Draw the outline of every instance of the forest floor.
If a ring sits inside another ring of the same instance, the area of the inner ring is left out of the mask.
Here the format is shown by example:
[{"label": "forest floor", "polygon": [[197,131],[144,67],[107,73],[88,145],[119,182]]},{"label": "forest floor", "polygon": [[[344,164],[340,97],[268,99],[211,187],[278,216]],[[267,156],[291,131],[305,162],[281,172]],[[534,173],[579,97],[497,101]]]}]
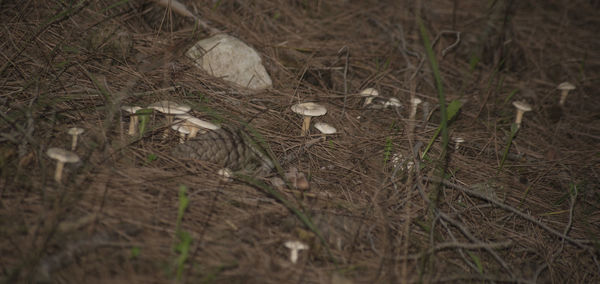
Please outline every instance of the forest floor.
[{"label": "forest floor", "polygon": [[[0,274],[1,282],[128,283],[378,283],[439,282],[600,283],[600,274],[600,51],[600,1],[563,0],[346,1],[291,0],[225,1],[189,0],[180,2],[214,29],[209,31],[151,1],[75,1],[0,1],[2,52],[0,58]],[[284,172],[225,182],[217,173],[219,165],[202,161],[186,162],[171,156],[170,149],[179,143],[175,134],[163,140],[165,124],[161,115],[152,116],[142,137],[126,134],[129,117],[119,109],[123,105],[147,106],[162,99],[190,105],[195,116],[224,125],[247,125],[263,137],[274,160],[282,161],[283,172],[296,168],[307,176],[310,189],[271,187],[268,180]],[[183,54],[189,44],[212,35],[215,29],[236,37],[256,49],[273,81],[273,87],[258,93],[236,88],[197,69]],[[339,132],[322,140],[313,127],[309,136],[300,136],[302,118],[289,109],[298,102],[317,102],[327,107],[327,114],[312,120],[334,125]],[[70,148],[69,127],[84,128],[75,151],[82,161],[65,165],[61,184],[53,179],[56,162],[45,154],[50,147]],[[383,99],[396,98],[403,106],[383,108],[377,101],[367,107],[359,93],[366,88],[376,88]],[[442,121],[439,77],[447,105],[458,112],[447,124],[448,141],[435,134]],[[516,135],[511,130],[515,115],[514,100],[531,104]],[[285,241],[300,240],[310,248],[299,252],[298,263],[292,263]],[[560,107],[558,85],[566,80],[576,87]],[[422,39],[428,36],[441,76],[436,76]],[[409,119],[412,97],[422,99],[414,119]],[[458,137],[465,139],[458,148],[453,141]]]}]

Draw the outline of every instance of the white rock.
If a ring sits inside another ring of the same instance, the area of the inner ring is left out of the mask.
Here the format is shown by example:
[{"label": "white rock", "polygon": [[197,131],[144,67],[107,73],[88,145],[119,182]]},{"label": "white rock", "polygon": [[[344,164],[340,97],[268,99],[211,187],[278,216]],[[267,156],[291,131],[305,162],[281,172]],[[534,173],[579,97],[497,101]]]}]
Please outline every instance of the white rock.
[{"label": "white rock", "polygon": [[261,58],[257,52],[243,42],[234,37],[224,34],[220,34],[199,41],[186,52],[186,56],[194,60],[196,66],[202,69],[213,76],[218,77],[242,87],[257,91],[272,87],[272,81],[266,70],[262,64]]}]

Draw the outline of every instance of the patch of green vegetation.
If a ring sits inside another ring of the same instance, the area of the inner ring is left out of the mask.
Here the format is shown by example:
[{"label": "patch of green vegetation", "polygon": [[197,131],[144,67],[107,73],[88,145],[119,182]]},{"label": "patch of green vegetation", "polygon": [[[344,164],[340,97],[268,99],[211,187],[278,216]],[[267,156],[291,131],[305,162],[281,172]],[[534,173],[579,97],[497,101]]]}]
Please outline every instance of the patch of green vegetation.
[{"label": "patch of green vegetation", "polygon": [[187,186],[181,185],[179,189],[179,200],[178,213],[176,223],[176,242],[174,248],[174,250],[178,255],[175,260],[175,268],[176,278],[177,282],[181,282],[182,277],[185,264],[189,256],[191,244],[193,240],[190,233],[181,229],[182,226],[183,218],[185,212],[189,205],[190,200],[187,195]]},{"label": "patch of green vegetation", "polygon": [[516,123],[512,123],[511,126],[511,128],[509,138],[505,147],[505,148],[501,161],[498,171],[498,173],[501,171],[508,156],[509,150],[512,144],[512,142],[517,133],[519,129],[519,127]]}]

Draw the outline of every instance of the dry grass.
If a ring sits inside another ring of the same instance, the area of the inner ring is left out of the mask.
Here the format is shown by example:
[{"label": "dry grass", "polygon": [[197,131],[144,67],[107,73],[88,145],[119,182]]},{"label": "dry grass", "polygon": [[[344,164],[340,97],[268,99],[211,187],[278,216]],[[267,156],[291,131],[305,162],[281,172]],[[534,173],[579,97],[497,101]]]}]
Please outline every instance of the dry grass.
[{"label": "dry grass", "polygon": [[[0,92],[0,275],[3,282],[173,282],[177,239],[178,188],[187,186],[190,204],[183,217],[181,229],[193,237],[182,280],[191,283],[237,283],[520,282],[591,283],[600,282],[598,256],[600,213],[600,106],[596,105],[600,66],[600,42],[593,27],[600,25],[597,1],[499,1],[491,9],[485,1],[467,0],[439,2],[395,1],[181,1],[217,28],[235,36],[257,49],[274,81],[273,89],[254,94],[228,87],[223,81],[199,72],[181,53],[191,42],[210,35],[175,14],[160,25],[164,9],[145,1],[125,2],[109,9],[115,1],[81,1],[69,6],[59,1],[1,1],[2,45]],[[176,138],[162,140],[161,117],[153,117],[150,131],[141,140],[125,136],[126,120],[118,110],[121,104],[145,105],[164,99],[191,104],[195,115],[231,125],[247,121],[265,137],[278,161],[300,155],[283,168],[296,167],[310,178],[310,191],[283,190],[282,195],[311,217],[328,243],[323,244],[293,213],[262,190],[240,182],[224,183],[217,175],[218,166],[200,162],[188,165],[169,156],[169,149],[178,142]],[[398,153],[411,158],[412,148],[429,142],[439,122],[436,92],[428,63],[420,64],[424,54],[415,20],[418,10],[433,36],[448,29],[461,32],[461,43],[442,57],[442,51],[456,40],[453,35],[442,35],[435,46],[448,100],[465,102],[458,117],[450,124],[450,135],[467,139],[459,151],[449,151],[446,183],[434,207],[429,201],[436,184],[433,168],[442,150],[438,141],[415,173],[396,169],[386,157]],[[299,137],[301,120],[289,107],[300,101],[316,101],[328,106],[328,115],[315,119],[333,124],[341,131],[338,135],[305,148],[310,138]],[[75,125],[87,129],[76,152],[83,158],[81,163],[67,167],[62,186],[51,180],[55,164],[44,155],[47,148],[71,145],[65,130]],[[497,172],[513,117],[512,100],[530,101],[535,110],[527,114],[502,171]],[[405,106],[396,111],[364,109],[357,93],[365,87],[376,87],[384,97],[397,97]],[[416,84],[415,95],[429,104],[432,115],[427,122],[419,120],[411,136],[408,117],[411,84]],[[312,245],[295,266],[289,262],[283,242],[296,238]],[[556,112],[558,82],[569,81],[577,86],[561,113]],[[473,58],[479,59],[475,69],[469,65]]]}]

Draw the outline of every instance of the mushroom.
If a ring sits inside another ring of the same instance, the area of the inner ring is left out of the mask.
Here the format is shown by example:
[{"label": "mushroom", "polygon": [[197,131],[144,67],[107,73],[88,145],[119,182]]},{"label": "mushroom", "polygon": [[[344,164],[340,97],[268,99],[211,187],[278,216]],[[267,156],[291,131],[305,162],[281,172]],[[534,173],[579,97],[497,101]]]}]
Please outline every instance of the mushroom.
[{"label": "mushroom", "polygon": [[188,114],[180,114],[182,115],[177,115],[176,118],[183,120],[183,125],[190,129],[189,138],[194,138],[200,130],[204,129],[217,130],[221,128],[221,127],[210,122],[203,120],[199,119]]},{"label": "mushroom", "polygon": [[323,140],[326,140],[326,135],[331,134],[335,134],[337,131],[338,130],[334,127],[326,123],[322,122],[318,122],[313,126],[322,133],[322,136]]},{"label": "mushroom", "polygon": [[395,98],[389,98],[384,104],[384,108],[387,108],[389,106],[396,108],[401,106],[401,104],[399,100]]},{"label": "mushroom", "polygon": [[465,139],[461,137],[456,137],[452,140],[455,142],[455,150],[457,150],[458,152],[461,143],[466,141],[465,140]]},{"label": "mushroom", "polygon": [[65,163],[75,163],[80,161],[79,157],[74,153],[70,151],[59,148],[49,148],[47,151],[47,155],[51,158],[57,160],[57,164],[55,172],[54,178],[56,182],[60,183],[62,178],[62,173]]},{"label": "mushroom", "polygon": [[76,148],[78,140],[78,135],[82,134],[84,131],[84,129],[76,127],[75,127],[68,129],[68,134],[72,136],[72,140],[71,149],[73,152]]},{"label": "mushroom", "polygon": [[138,122],[138,116],[134,113],[143,108],[136,106],[121,106],[121,109],[127,113],[128,113],[130,117],[130,121],[129,125],[128,134],[132,136],[136,134],[136,129]]},{"label": "mushroom", "polygon": [[516,108],[517,110],[515,122],[516,123],[518,128],[520,128],[521,123],[523,116],[524,113],[532,110],[531,106],[525,102],[520,101],[517,101],[513,102],[513,104]]},{"label": "mushroom", "polygon": [[300,250],[309,249],[308,245],[305,244],[299,241],[288,241],[284,243],[284,246],[291,250],[290,259],[291,262],[295,264],[297,262],[298,256],[298,251]]},{"label": "mushroom", "polygon": [[232,180],[233,173],[231,169],[227,168],[223,168],[218,171],[218,175],[222,176],[221,180],[225,182],[231,182]]},{"label": "mushroom", "polygon": [[191,129],[190,129],[186,126],[181,124],[182,121],[176,121],[176,123],[170,127],[173,128],[171,129],[178,131],[180,134],[180,143],[182,144],[185,142],[186,136],[187,135],[191,133]]},{"label": "mushroom", "polygon": [[411,99],[411,110],[409,115],[409,119],[412,120],[414,120],[416,115],[418,105],[423,102],[422,101],[422,100],[418,98],[414,97],[416,98]]},{"label": "mushroom", "polygon": [[172,124],[174,115],[179,115],[184,114],[190,111],[190,107],[186,105],[180,105],[174,102],[166,101],[160,101],[155,103],[148,106],[148,108],[150,108],[158,111],[162,113],[166,116],[168,124]]},{"label": "mushroom", "polygon": [[363,106],[364,107],[372,103],[373,99],[379,95],[379,93],[376,89],[372,88],[367,88],[363,90],[358,94],[362,97],[365,97],[365,100]]},{"label": "mushroom", "polygon": [[[147,107],[158,111],[164,114],[167,120],[167,124],[170,125],[173,123],[173,119],[174,115],[179,115],[184,114],[190,111],[190,107],[186,105],[180,105],[174,102],[166,101],[161,101],[154,103]],[[164,133],[164,139],[168,134],[168,129]]]},{"label": "mushroom", "polygon": [[572,84],[568,82],[564,82],[560,84],[559,84],[557,88],[557,89],[561,90],[561,97],[559,103],[560,106],[564,106],[567,96],[569,92],[570,91],[575,89],[576,87]]},{"label": "mushroom", "polygon": [[291,108],[293,112],[303,115],[304,119],[303,121],[301,135],[306,136],[308,132],[310,124],[311,117],[316,116],[321,116],[326,114],[327,110],[324,106],[311,102],[301,103],[293,105]]}]

